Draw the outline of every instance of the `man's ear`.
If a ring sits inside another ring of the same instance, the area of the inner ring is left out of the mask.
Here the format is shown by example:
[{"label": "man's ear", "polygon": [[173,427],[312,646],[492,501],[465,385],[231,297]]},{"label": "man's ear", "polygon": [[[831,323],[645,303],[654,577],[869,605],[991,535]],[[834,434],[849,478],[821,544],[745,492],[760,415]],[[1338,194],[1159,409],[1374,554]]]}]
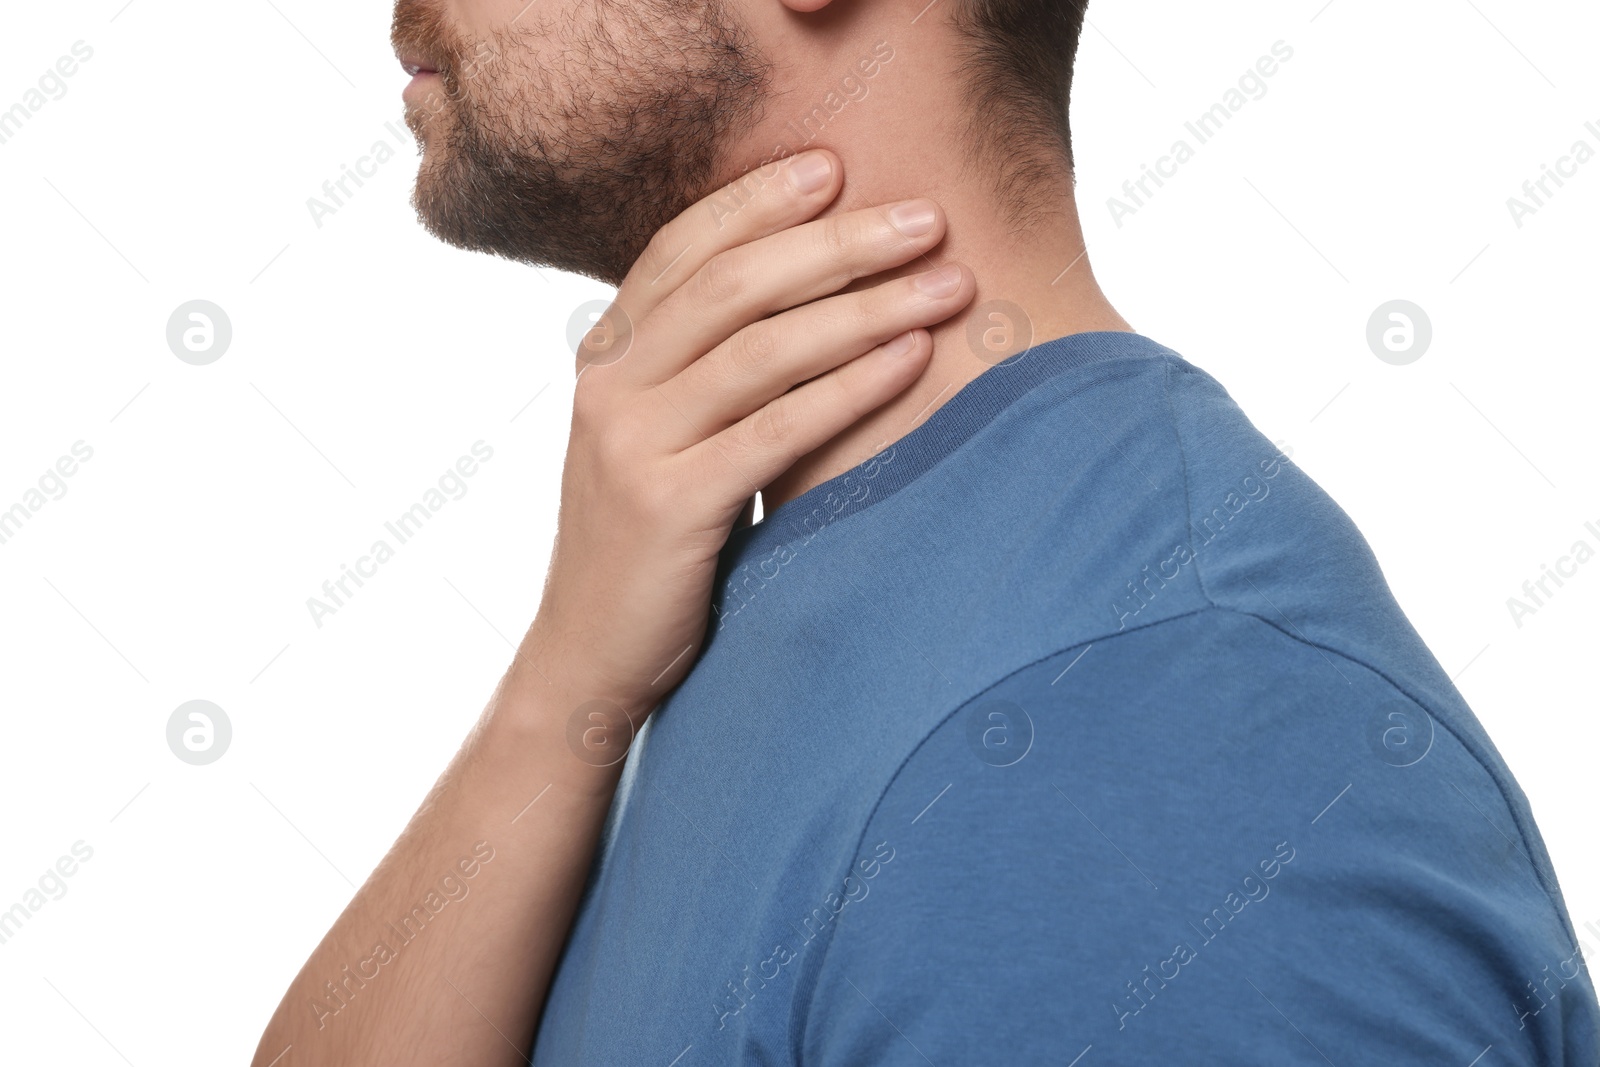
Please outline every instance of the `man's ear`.
[{"label": "man's ear", "polygon": [[828,5],[833,0],[779,0],[783,5],[793,11],[806,13],[817,11]]}]

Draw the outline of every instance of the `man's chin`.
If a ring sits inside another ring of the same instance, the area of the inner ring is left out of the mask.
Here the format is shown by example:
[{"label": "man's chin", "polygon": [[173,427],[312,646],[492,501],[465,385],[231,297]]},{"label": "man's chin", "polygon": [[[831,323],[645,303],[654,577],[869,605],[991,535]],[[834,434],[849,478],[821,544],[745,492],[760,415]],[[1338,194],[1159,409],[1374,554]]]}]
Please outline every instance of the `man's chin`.
[{"label": "man's chin", "polygon": [[420,106],[407,106],[404,111],[403,122],[418,145],[419,151],[425,149],[430,140],[432,121],[437,115]]},{"label": "man's chin", "polygon": [[465,113],[448,107],[433,111],[408,109],[407,118],[422,156],[412,202],[429,233],[453,247],[490,254],[528,265],[578,274],[612,286],[620,285],[656,230],[693,202],[711,167],[693,138],[683,138],[619,159],[557,163],[524,150],[519,151],[471,122]]},{"label": "man's chin", "polygon": [[515,220],[485,210],[485,197],[476,197],[449,183],[450,168],[442,166],[432,175],[428,174],[433,149],[428,149],[412,200],[418,219],[430,235],[447,245],[466,251],[490,255],[535,268],[550,268],[584,276],[608,285],[619,286],[627,269],[612,251],[590,241],[562,240],[560,229],[523,211]]}]

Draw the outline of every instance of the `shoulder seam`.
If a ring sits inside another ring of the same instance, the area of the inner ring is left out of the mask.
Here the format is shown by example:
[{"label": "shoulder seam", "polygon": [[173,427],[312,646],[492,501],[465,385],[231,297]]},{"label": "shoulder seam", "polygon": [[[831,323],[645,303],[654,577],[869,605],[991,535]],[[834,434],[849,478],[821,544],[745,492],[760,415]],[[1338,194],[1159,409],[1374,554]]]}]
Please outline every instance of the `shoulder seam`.
[{"label": "shoulder seam", "polygon": [[[1169,424],[1179,458],[1182,483],[1186,529],[1193,530],[1194,526],[1187,455],[1172,395],[1171,386],[1173,363],[1169,360],[1163,368],[1163,397],[1166,403]],[[1201,562],[1196,554],[1194,572],[1201,595],[1212,608],[1219,607],[1206,588]]]},{"label": "shoulder seam", "polygon": [[[1330,653],[1369,672],[1424,712],[1456,741],[1493,783],[1518,833],[1521,849],[1532,867],[1538,883],[1553,905],[1560,898],[1557,889],[1548,883],[1544,872],[1532,858],[1529,830],[1507,792],[1506,784],[1495,770],[1487,764],[1477,750],[1439,714],[1381,670],[1336,648],[1319,645],[1259,614],[1220,605],[1212,597],[1205,583],[1203,562],[1196,556],[1194,563],[1194,572],[1201,595],[1213,608],[1241,616],[1253,618],[1295,641],[1326,654]],[[1185,517],[1192,529],[1193,519],[1186,449],[1171,390],[1172,370],[1183,369],[1169,360],[1163,377],[1164,393],[1168,408],[1168,417],[1177,446],[1184,483]],[[1564,909],[1557,904],[1555,910],[1569,928],[1569,935],[1574,936]]]}]

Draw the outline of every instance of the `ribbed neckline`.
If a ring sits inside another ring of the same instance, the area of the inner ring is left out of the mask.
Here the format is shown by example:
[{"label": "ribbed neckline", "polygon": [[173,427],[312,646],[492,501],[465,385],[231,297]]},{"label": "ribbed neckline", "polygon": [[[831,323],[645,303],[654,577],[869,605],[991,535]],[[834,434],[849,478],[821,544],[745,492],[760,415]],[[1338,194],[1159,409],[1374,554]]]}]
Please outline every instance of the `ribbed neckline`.
[{"label": "ribbed neckline", "polygon": [[[724,567],[741,557],[764,554],[777,546],[813,536],[820,529],[880,503],[928,471],[1033,388],[1065,371],[1118,358],[1178,357],[1174,353],[1139,333],[1114,331],[1077,333],[1040,343],[982,372],[912,431],[868,459],[781,505],[754,525],[733,531],[722,553]],[[851,500],[859,484],[868,487],[864,496]]]}]

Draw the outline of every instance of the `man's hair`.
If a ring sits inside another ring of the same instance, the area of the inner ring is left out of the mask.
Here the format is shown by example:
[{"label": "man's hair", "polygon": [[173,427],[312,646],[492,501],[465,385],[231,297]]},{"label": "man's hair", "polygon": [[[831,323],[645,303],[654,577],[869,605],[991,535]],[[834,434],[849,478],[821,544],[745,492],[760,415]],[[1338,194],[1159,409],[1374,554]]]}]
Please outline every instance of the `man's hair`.
[{"label": "man's hair", "polygon": [[1024,227],[1036,212],[1059,202],[1058,180],[1064,168],[1070,174],[1073,159],[1068,113],[1074,63],[1088,0],[962,0],[953,6],[954,25],[969,41],[962,72],[971,88],[968,143],[975,154],[975,162],[998,175],[1000,195],[1017,227]]}]

